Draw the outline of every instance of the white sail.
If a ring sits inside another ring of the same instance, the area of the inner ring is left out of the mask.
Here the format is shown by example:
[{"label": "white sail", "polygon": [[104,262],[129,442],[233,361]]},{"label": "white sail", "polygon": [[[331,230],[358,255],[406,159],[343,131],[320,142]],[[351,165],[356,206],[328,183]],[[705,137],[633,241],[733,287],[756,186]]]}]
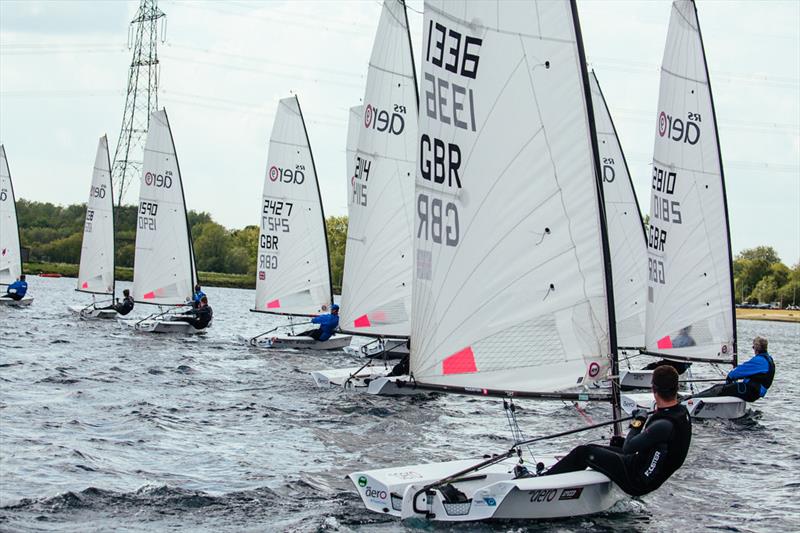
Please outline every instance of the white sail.
[{"label": "white sail", "polygon": [[643,223],[626,161],[610,113],[596,77],[593,70],[590,74],[592,99],[600,159],[609,243],[613,268],[613,278],[615,313],[618,345],[625,347],[644,347],[644,339],[646,304],[647,252]]},{"label": "white sail", "polygon": [[363,119],[363,105],[351,107],[349,111],[348,124],[348,129],[346,143],[346,167],[348,179],[350,186],[348,190],[348,198],[353,199],[353,182],[355,178],[356,164],[356,154],[358,146],[358,141],[361,123]]},{"label": "white sail", "polygon": [[411,371],[418,382],[445,386],[531,392],[563,391],[603,376],[616,347],[609,317],[613,316],[609,291],[596,154],[593,143],[588,80],[574,5],[567,1],[524,3],[477,1],[458,2],[428,1],[425,5],[422,54],[420,134],[414,210],[415,260],[412,319]]},{"label": "white sail", "polygon": [[110,164],[107,137],[103,136],[99,139],[87,206],[77,284],[77,290],[92,293],[114,295],[114,214]]},{"label": "white sail", "polygon": [[355,333],[406,337],[410,333],[414,170],[416,153],[418,99],[413,59],[407,19],[404,3],[398,0],[385,0],[383,6],[370,60],[354,173],[348,185],[348,229],[343,280],[341,329]]},{"label": "white sail", "polygon": [[280,99],[270,139],[266,176],[264,182],[260,229],[257,271],[255,311],[292,315],[313,315],[325,310],[332,300],[326,230],[316,171],[304,121],[297,97]]},{"label": "white sail", "polygon": [[713,102],[701,35],[694,2],[682,0],[673,3],[662,67],[651,184],[651,202],[648,235],[648,294],[646,324],[646,346],[648,351],[683,357],[731,362],[735,349],[735,323],[732,295],[732,266],[724,182]]},{"label": "white sail", "polygon": [[22,273],[22,268],[19,236],[14,192],[4,146],[0,144],[0,285],[8,285],[14,282]]},{"label": "white sail", "polygon": [[150,117],[140,187],[134,270],[133,297],[138,302],[163,305],[181,305],[191,299],[196,274],[180,170],[166,111],[162,109],[153,113]]}]

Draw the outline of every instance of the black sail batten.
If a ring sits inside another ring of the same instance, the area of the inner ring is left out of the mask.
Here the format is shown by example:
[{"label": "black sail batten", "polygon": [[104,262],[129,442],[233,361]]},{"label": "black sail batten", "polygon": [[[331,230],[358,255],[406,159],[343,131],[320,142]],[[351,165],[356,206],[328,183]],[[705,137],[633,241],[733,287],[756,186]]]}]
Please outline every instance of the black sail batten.
[{"label": "black sail batten", "polygon": [[186,207],[185,195],[181,172],[170,124],[167,114],[166,109],[162,107],[166,121],[167,130],[168,130],[175,160],[176,167],[178,171],[178,178],[181,184],[181,194],[186,224],[187,236],[190,255],[190,278],[193,292],[194,286],[199,282],[194,255],[193,242],[191,232],[191,228],[188,217],[188,213]]},{"label": "black sail batten", "polygon": [[640,354],[658,357],[667,360],[686,362],[696,362],[719,363],[730,363],[735,365],[735,359],[728,360],[728,361],[717,358],[712,358],[689,356],[683,356],[671,354],[667,354],[646,350],[642,350]]},{"label": "black sail batten", "polygon": [[702,34],[701,30],[695,2],[692,0],[692,6],[695,12],[695,20],[697,24],[697,29],[701,47],[703,62],[711,105],[712,117],[716,140],[724,209],[723,210],[727,239],[728,261],[731,299],[733,345],[732,364],[735,367],[738,363],[738,354],[734,287],[732,259],[732,251],[728,207],[726,190],[718,127],[712,89]]},{"label": "black sail batten", "polygon": [[410,33],[410,27],[407,14],[406,0],[398,0],[402,4],[409,46],[409,51],[411,58],[412,72],[417,108],[417,114],[419,111],[419,90],[417,78],[413,47],[413,45]]},{"label": "black sail batten", "polygon": [[[620,418],[620,407],[619,372],[616,326],[611,258],[606,218],[598,142],[591,95],[591,88],[577,7],[576,0],[571,0],[570,3],[581,72],[592,153],[598,204],[604,267],[607,307],[609,345],[611,360],[612,386],[611,400],[614,419]],[[621,432],[620,424],[614,424],[614,434],[618,436]]]},{"label": "black sail batten", "polygon": [[596,74],[593,68],[591,73],[597,83],[597,87],[603,104],[606,110],[615,137],[617,141],[627,175],[630,187],[632,192],[643,237],[646,245],[647,242],[647,235],[645,230],[640,207],[636,193],[623,148],[619,141],[619,137],[611,113],[596,75]]},{"label": "black sail batten", "polygon": [[400,388],[409,388],[424,391],[490,397],[540,399],[570,401],[598,401],[614,403],[614,395],[583,392],[538,392],[509,390],[433,384],[414,381],[413,377],[408,381],[397,380],[393,382]]},{"label": "black sail batten", "polygon": [[339,329],[338,332],[343,334],[356,335],[363,337],[378,339],[401,339],[406,340],[410,339],[410,335],[399,335],[393,334],[389,335],[385,334],[363,332],[344,329]]},{"label": "black sail batten", "polygon": [[[324,208],[321,196],[321,191],[319,183],[319,178],[316,170],[315,163],[307,129],[297,95],[295,97],[308,148],[312,166],[314,173],[317,189],[324,234],[325,236],[326,254],[327,270],[329,278],[330,298],[330,304],[334,305],[332,276],[330,260],[329,244],[328,240],[327,225],[324,212]],[[307,316],[305,315],[296,315],[299,316]]]},{"label": "black sail batten", "polygon": [[114,187],[112,170],[110,159],[110,154],[108,148],[108,142],[107,135],[104,135],[109,172],[109,180],[111,200],[111,207],[112,211],[111,215],[112,237],[112,303],[116,295],[116,226],[115,224],[116,210],[114,206],[114,202],[113,187]]}]

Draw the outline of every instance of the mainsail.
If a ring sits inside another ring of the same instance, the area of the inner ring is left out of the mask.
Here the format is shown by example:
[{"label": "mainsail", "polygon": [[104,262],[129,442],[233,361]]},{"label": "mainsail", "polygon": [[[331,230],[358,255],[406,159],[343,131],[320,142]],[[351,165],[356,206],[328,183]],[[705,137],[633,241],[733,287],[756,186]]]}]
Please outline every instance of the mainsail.
[{"label": "mainsail", "polygon": [[648,234],[648,292],[646,326],[646,347],[649,352],[680,359],[735,362],[736,336],[732,281],[732,265],[726,196],[715,114],[703,44],[695,4],[688,0],[680,0],[673,3],[662,67],[651,184],[651,207]]},{"label": "mainsail", "polygon": [[0,144],[0,285],[10,285],[22,274],[22,266],[15,198],[11,177],[4,146]]},{"label": "mainsail", "polygon": [[646,310],[647,249],[644,229],[639,207],[624,154],[621,147],[612,118],[594,71],[590,75],[592,97],[601,169],[606,216],[613,271],[615,311],[618,345],[624,347],[644,347],[645,314]]},{"label": "mainsail", "polygon": [[475,1],[456,3],[430,0],[425,6],[419,149],[414,206],[415,261],[411,337],[411,371],[416,382],[472,390],[497,390],[547,395],[606,377],[616,349],[610,265],[589,84],[575,3],[566,1],[530,3]]},{"label": "mainsail", "polygon": [[190,300],[197,277],[195,269],[190,230],[186,210],[181,175],[166,111],[162,109],[153,113],[150,117],[148,134],[144,154],[142,177],[140,187],[134,270],[133,297],[138,302],[162,305],[181,305]]},{"label": "mainsail", "polygon": [[345,331],[366,335],[407,337],[410,332],[414,175],[417,135],[418,98],[413,56],[405,4],[399,0],[385,0],[383,6],[370,61],[354,166],[348,185],[348,210],[349,216],[343,280],[341,328]]},{"label": "mainsail", "polygon": [[255,311],[291,315],[315,315],[326,309],[333,302],[325,221],[315,166],[304,121],[297,96],[280,100],[271,135],[261,210],[256,289]]},{"label": "mainsail", "polygon": [[86,213],[77,285],[78,291],[100,294],[113,295],[115,283],[114,268],[114,225],[113,194],[107,137],[103,136],[99,139]]}]

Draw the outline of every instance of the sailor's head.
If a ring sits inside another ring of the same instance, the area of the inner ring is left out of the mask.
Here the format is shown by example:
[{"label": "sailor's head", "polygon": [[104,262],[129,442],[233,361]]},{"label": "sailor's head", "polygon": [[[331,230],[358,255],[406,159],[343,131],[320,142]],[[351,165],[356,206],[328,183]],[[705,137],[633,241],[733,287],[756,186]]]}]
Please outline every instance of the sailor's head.
[{"label": "sailor's head", "polygon": [[200,284],[196,284],[194,288],[195,292],[199,292],[201,291],[201,287]]},{"label": "sailor's head", "polygon": [[200,301],[203,306],[207,306],[208,304],[208,300],[207,296],[204,295],[200,300]]},{"label": "sailor's head", "polygon": [[123,295],[124,297],[128,297],[130,296],[130,292],[129,289],[124,289],[123,291]]},{"label": "sailor's head", "polygon": [[339,305],[337,304],[333,304],[330,309],[331,309],[331,314],[338,315],[339,311]]},{"label": "sailor's head", "polygon": [[26,280],[26,276],[25,274],[21,274],[19,277],[20,282],[21,281],[25,281]]},{"label": "sailor's head", "polygon": [[768,349],[768,339],[758,336],[753,339],[753,346],[752,344],[753,349],[756,354],[767,353]]},{"label": "sailor's head", "polygon": [[679,378],[676,369],[669,365],[660,365],[653,371],[652,382],[652,389],[655,395],[666,401],[676,400],[679,382]]}]

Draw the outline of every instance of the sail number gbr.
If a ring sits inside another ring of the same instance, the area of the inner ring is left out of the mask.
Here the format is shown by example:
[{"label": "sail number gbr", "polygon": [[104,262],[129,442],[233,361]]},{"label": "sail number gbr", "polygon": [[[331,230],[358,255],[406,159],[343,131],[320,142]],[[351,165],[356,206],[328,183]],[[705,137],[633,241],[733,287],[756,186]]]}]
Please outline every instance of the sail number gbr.
[{"label": "sail number gbr", "polygon": [[138,229],[156,231],[156,217],[158,209],[158,204],[155,202],[141,201],[138,214]]}]

